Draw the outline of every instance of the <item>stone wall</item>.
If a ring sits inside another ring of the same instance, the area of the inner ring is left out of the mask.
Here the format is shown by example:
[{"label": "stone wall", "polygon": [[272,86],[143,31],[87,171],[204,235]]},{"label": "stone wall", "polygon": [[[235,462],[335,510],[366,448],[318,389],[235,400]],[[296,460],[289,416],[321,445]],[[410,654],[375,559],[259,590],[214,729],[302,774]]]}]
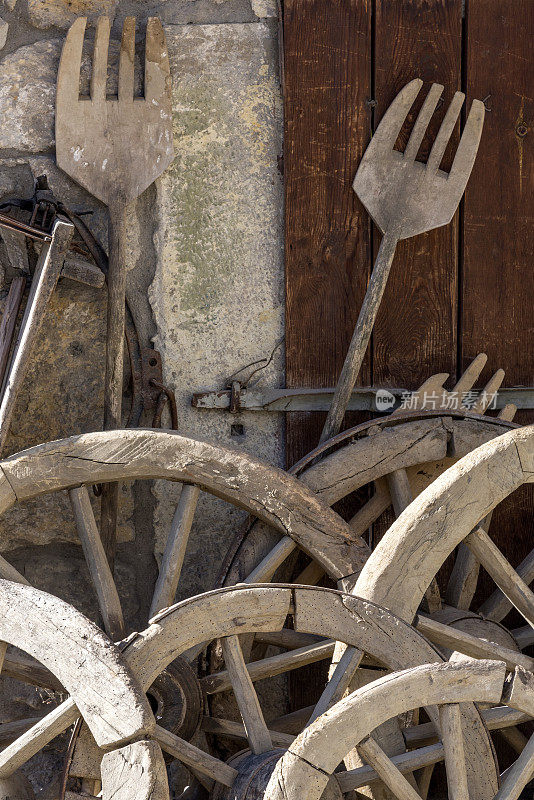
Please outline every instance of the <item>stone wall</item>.
[{"label": "stone wall", "polygon": [[[283,335],[282,188],[279,168],[282,127],[274,0],[37,0],[0,0],[0,200],[10,196],[31,196],[35,178],[45,173],[55,194],[76,210],[91,212],[84,219],[105,242],[107,210],[57,169],[54,158],[54,102],[56,71],[65,30],[77,15],[87,15],[92,22],[102,11],[114,17],[112,37],[117,40],[125,15],[136,15],[141,29],[148,15],[158,14],[165,24],[173,78],[175,164],[140,198],[128,225],[129,257],[128,296],[144,345],[153,343],[162,355],[165,382],[177,392],[180,433],[234,447],[281,466],[283,450],[281,420],[274,414],[199,412],[189,405],[193,391],[224,387],[229,376],[245,364],[270,356]],[[102,428],[106,292],[62,279],[49,308],[28,378],[21,393],[6,452],[11,453],[43,441]],[[96,620],[98,613],[66,496],[53,496],[17,507],[0,522],[0,551],[36,585],[67,599]],[[159,559],[180,487],[170,484],[142,482],[122,488],[117,579],[129,626],[144,627]],[[215,499],[202,496],[177,597],[212,588],[229,541],[245,514]],[[20,691],[0,709],[1,721],[23,716],[36,699]],[[266,386],[283,385],[283,363],[280,347],[261,379]],[[0,263],[4,272],[2,303],[14,272],[4,245],[0,242]],[[89,81],[92,29],[88,29],[81,90]],[[110,81],[116,67],[117,46],[112,44],[110,60]]]}]

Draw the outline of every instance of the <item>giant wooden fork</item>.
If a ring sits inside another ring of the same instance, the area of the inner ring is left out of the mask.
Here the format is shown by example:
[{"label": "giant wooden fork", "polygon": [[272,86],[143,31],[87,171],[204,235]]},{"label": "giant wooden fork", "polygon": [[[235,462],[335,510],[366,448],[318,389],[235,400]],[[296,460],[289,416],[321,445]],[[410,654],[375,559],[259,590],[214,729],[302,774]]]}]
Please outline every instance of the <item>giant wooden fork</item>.
[{"label": "giant wooden fork", "polygon": [[419,92],[423,82],[416,78],[404,87],[387,110],[364,154],[353,183],[353,188],[383,234],[375,264],[320,441],[324,442],[339,432],[344,414],[362,362],[385,288],[398,241],[446,224],[451,221],[460,201],[473,166],[481,135],[484,118],[484,104],[480,101],[474,100],[449,174],[439,169],[442,158],[457,121],[466,95],[457,91],[443,119],[426,164],[415,160],[427,128],[444,88],[436,83],[432,85],[416,120],[404,153],[395,150],[394,146],[409,111]]},{"label": "giant wooden fork", "polygon": [[[170,69],[164,33],[159,18],[148,18],[145,51],[145,86],[143,99],[134,96],[135,18],[126,18],[123,28],[120,55],[117,97],[107,98],[106,88],[110,20],[102,16],[97,23],[89,98],[79,98],[80,71],[86,18],[78,18],[70,28],[63,48],[58,75],[56,110],[56,152],[58,165],[75,180],[109,207],[109,255],[105,410],[104,425],[107,430],[120,427],[123,371],[123,344],[126,276],[126,223],[129,206],[171,163],[173,155]],[[109,555],[113,554],[116,522],[117,484],[108,484],[102,503],[102,539]]]}]

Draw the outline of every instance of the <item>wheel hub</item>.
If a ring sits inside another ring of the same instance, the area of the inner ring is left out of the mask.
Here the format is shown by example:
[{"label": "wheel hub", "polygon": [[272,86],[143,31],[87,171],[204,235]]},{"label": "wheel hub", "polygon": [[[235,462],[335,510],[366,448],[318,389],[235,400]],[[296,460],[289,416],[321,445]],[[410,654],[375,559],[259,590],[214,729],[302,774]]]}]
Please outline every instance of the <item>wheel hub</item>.
[{"label": "wheel hub", "polygon": [[160,673],[147,692],[147,696],[151,705],[158,724],[181,738],[190,741],[199,729],[204,709],[204,699],[199,680],[187,661],[179,657],[173,661]]},{"label": "wheel hub", "polygon": [[[254,754],[250,750],[242,751],[231,758],[228,763],[239,772],[232,787],[228,788],[218,783],[210,794],[210,800],[262,800],[267,785],[277,763],[286,751],[280,747],[261,754]],[[343,800],[343,795],[335,779],[331,779],[320,800]]]}]

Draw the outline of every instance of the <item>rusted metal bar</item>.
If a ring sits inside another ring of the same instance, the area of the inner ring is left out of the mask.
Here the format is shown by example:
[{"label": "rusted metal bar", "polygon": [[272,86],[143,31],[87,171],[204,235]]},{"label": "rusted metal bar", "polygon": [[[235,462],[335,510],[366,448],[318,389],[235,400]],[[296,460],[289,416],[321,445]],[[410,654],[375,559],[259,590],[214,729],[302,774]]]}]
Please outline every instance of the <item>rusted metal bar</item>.
[{"label": "rusted metal bar", "polygon": [[[333,388],[316,389],[302,388],[248,389],[242,386],[239,391],[238,409],[245,411],[292,412],[297,411],[328,411],[334,392]],[[411,394],[410,390],[399,388],[391,388],[364,387],[354,389],[349,400],[348,410],[389,412],[400,407],[404,398]],[[236,387],[227,390],[199,392],[192,395],[191,405],[195,408],[210,410],[224,410],[236,412]],[[501,409],[512,402],[519,409],[534,409],[534,387],[513,387],[499,390],[492,408]],[[480,391],[474,390],[469,394],[474,404],[480,395]]]}]

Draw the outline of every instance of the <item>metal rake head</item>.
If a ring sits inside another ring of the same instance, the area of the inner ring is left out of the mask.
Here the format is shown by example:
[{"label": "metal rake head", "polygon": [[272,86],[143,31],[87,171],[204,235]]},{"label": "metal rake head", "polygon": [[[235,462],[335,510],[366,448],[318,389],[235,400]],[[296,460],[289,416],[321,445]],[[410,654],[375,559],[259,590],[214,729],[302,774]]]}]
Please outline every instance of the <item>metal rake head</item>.
[{"label": "metal rake head", "polygon": [[70,28],[63,47],[58,74],[56,106],[56,148],[58,165],[92,194],[107,204],[114,200],[130,202],[149,186],[171,162],[173,157],[171,85],[169,62],[165,37],[159,18],[149,18],[146,31],[144,97],[134,98],[135,17],[126,18],[123,27],[119,61],[118,92],[117,97],[107,97],[106,90],[110,21],[108,17],[100,17],[97,22],[89,98],[79,98],[79,83],[86,18],[78,18]]},{"label": "metal rake head", "polygon": [[384,115],[362,159],[353,183],[354,190],[383,233],[389,232],[401,239],[415,235],[450,222],[460,201],[473,166],[480,140],[484,119],[484,104],[478,100],[473,101],[449,174],[439,169],[440,164],[458,119],[465,97],[462,92],[456,92],[446,113],[432,147],[426,164],[416,161],[417,153],[444,88],[437,83],[432,85],[415,122],[404,153],[395,150],[394,146],[408,114],[423,84],[420,79],[414,79],[401,90]]}]

